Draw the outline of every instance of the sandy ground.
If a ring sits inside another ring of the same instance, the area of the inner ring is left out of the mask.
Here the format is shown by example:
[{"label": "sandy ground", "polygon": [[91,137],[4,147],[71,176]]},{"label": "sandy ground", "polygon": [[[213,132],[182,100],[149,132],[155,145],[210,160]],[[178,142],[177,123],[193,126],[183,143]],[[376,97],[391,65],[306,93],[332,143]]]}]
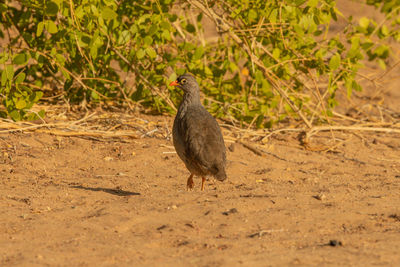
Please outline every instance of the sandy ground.
[{"label": "sandy ground", "polygon": [[188,173],[183,164],[174,153],[171,140],[156,138],[142,138],[128,142],[98,141],[34,133],[0,135],[2,153],[0,172],[0,266],[7,266],[112,266],[189,266],[226,266],[339,265],[365,266],[370,265],[398,266],[400,261],[400,177],[399,136],[382,134],[364,135],[360,138],[354,135],[343,135],[344,142],[331,153],[306,151],[293,136],[278,135],[264,146],[267,153],[265,157],[258,156],[241,145],[228,143],[228,180],[222,183],[209,179],[204,192],[200,191],[200,179],[196,179],[195,191],[187,192],[185,184]]}]

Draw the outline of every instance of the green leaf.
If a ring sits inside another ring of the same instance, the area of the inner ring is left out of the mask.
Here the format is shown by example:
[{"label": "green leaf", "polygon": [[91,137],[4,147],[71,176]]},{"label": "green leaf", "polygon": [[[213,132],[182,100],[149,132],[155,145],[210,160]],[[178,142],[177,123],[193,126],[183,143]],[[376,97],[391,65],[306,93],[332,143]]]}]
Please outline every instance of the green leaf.
[{"label": "green leaf", "polygon": [[37,37],[41,36],[42,33],[44,28],[44,22],[42,21],[38,23],[36,34]]},{"label": "green leaf", "polygon": [[38,115],[41,117],[39,118],[44,118],[45,116],[45,110],[40,110],[38,113]]},{"label": "green leaf", "polygon": [[153,38],[150,36],[146,36],[143,40],[144,44],[147,46],[151,45],[153,42]]},{"label": "green leaf", "polygon": [[158,26],[154,25],[151,25],[147,33],[148,36],[151,36],[155,34],[158,30]]},{"label": "green leaf", "polygon": [[46,15],[56,15],[58,12],[59,8],[57,4],[55,2],[51,1],[47,1],[46,6],[46,7],[45,11]]},{"label": "green leaf", "polygon": [[231,72],[235,72],[239,69],[237,65],[232,61],[229,62],[229,67],[231,71]]},{"label": "green leaf", "polygon": [[194,33],[196,30],[194,26],[194,25],[189,23],[186,27],[186,30],[190,33]]},{"label": "green leaf", "polygon": [[160,25],[161,27],[161,28],[169,30],[167,29],[170,29],[170,23],[167,21],[162,21]]},{"label": "green leaf", "polygon": [[175,81],[177,77],[177,74],[174,72],[169,76],[168,81],[170,82]]},{"label": "green leaf", "polygon": [[19,111],[18,110],[14,110],[9,113],[9,114],[11,118],[15,121],[20,121],[21,119],[21,115]]},{"label": "green leaf", "polygon": [[201,58],[202,58],[203,54],[204,54],[204,50],[202,46],[198,46],[200,47],[197,47],[193,55],[193,60],[197,60]]},{"label": "green leaf", "polygon": [[385,45],[381,45],[376,49],[375,49],[374,53],[381,58],[387,58],[389,55],[389,47]]},{"label": "green leaf", "polygon": [[146,53],[150,56],[149,57],[153,59],[156,58],[157,54],[155,50],[151,47],[147,47],[146,49]]},{"label": "green leaf", "polygon": [[321,60],[323,60],[323,59],[325,56],[327,51],[325,50],[327,49],[322,48],[320,49],[315,53],[315,57]]},{"label": "green leaf", "polygon": [[99,16],[99,13],[97,7],[95,5],[91,5],[90,7],[93,14],[93,15],[98,16]]},{"label": "green leaf", "polygon": [[98,48],[97,47],[93,45],[93,46],[90,47],[90,54],[94,60],[95,59],[96,59],[98,51]]},{"label": "green leaf", "polygon": [[16,102],[15,107],[18,109],[22,109],[26,107],[26,101],[24,99],[20,99]]},{"label": "green leaf", "polygon": [[33,97],[32,102],[36,102],[35,103],[41,99],[43,95],[43,92],[41,91],[35,91],[37,92],[32,92],[34,93],[30,96]]},{"label": "green leaf", "polygon": [[50,54],[53,58],[57,53],[57,51],[56,47],[52,47],[51,50]]},{"label": "green leaf", "polygon": [[[209,67],[205,67],[204,70],[204,74],[205,72],[206,76],[211,77],[213,76],[213,72],[212,71]],[[179,73],[180,74],[181,74],[185,73],[185,69],[184,68],[182,73]],[[178,71],[177,73],[178,75]]]},{"label": "green leaf", "polygon": [[103,0],[106,5],[108,6],[112,6],[113,5],[115,1],[113,0]]},{"label": "green leaf", "polygon": [[353,88],[352,87],[352,81],[354,81],[350,78],[345,78],[345,86],[347,90],[347,97],[349,98],[351,97]]},{"label": "green leaf", "polygon": [[7,80],[11,81],[14,75],[14,72],[13,65],[7,65],[4,70],[6,74],[5,73]]},{"label": "green leaf", "polygon": [[256,70],[255,75],[256,82],[259,84],[262,84],[263,78],[264,80],[264,76],[263,74],[260,70]]},{"label": "green leaf", "polygon": [[136,54],[136,56],[138,59],[142,59],[145,55],[146,53],[143,49],[139,49]]},{"label": "green leaf", "polygon": [[87,47],[89,44],[90,46],[91,40],[90,36],[86,34],[82,34],[79,39],[79,45],[83,47]]},{"label": "green leaf", "polygon": [[[176,73],[179,77],[179,75],[183,75],[186,71],[186,69],[182,68],[176,70]],[[206,66],[205,71],[207,74],[207,68],[209,71],[209,68],[207,67]],[[212,75],[211,69],[210,72]]]},{"label": "green leaf", "polygon": [[365,29],[369,26],[370,20],[367,18],[366,17],[362,17],[359,21],[359,25],[363,28]]},{"label": "green leaf", "polygon": [[257,128],[262,128],[263,125],[262,124],[264,120],[264,116],[265,115],[262,114],[258,115],[258,116],[256,120],[256,124]]},{"label": "green leaf", "polygon": [[374,42],[371,40],[365,40],[364,43],[362,43],[361,47],[365,50],[369,50],[370,48],[374,46]]},{"label": "green leaf", "polygon": [[57,33],[58,31],[57,25],[53,22],[55,21],[49,20],[47,20],[46,23],[46,25],[45,25],[48,32],[51,34]]},{"label": "green leaf", "polygon": [[7,81],[7,74],[6,70],[3,70],[1,74],[1,85],[4,86],[6,85]]},{"label": "green leaf", "polygon": [[360,92],[361,90],[362,92],[362,87],[354,80],[353,79],[352,85],[353,89]]},{"label": "green leaf", "polygon": [[355,36],[351,38],[351,49],[359,49],[360,43],[360,38],[359,36]]},{"label": "green leaf", "polygon": [[379,66],[382,70],[386,70],[386,64],[384,60],[380,59],[378,59],[378,64]]},{"label": "green leaf", "polygon": [[60,54],[56,54],[55,57],[56,60],[59,64],[60,62],[60,65],[64,66],[65,62],[66,61],[64,56]]},{"label": "green leaf", "polygon": [[295,0],[296,6],[299,6],[306,2],[306,0]]},{"label": "green leaf", "polygon": [[92,90],[91,95],[92,98],[97,100],[98,98],[99,100],[99,94],[98,96],[97,92],[93,91]]},{"label": "green leaf", "polygon": [[163,38],[168,41],[172,40],[171,39],[171,36],[169,31],[168,30],[164,30],[161,35],[162,37]]},{"label": "green leaf", "polygon": [[190,52],[196,48],[196,46],[190,43],[185,43],[183,47],[183,49],[187,51],[188,52]]},{"label": "green leaf", "polygon": [[23,72],[22,72],[19,74],[18,75],[15,80],[15,84],[19,84],[23,82],[25,80],[26,74]]},{"label": "green leaf", "polygon": [[9,54],[5,52],[4,51],[1,55],[0,53],[0,64],[4,64],[8,59],[9,58]]},{"label": "green leaf", "polygon": [[310,7],[316,7],[318,3],[319,0],[309,0],[307,5]]},{"label": "green leaf", "polygon": [[65,87],[66,83],[68,86],[68,80],[69,82],[70,76],[68,72],[67,72],[62,68],[61,67],[61,72],[64,77],[67,81],[65,82],[64,87]]},{"label": "green leaf", "polygon": [[338,69],[340,65],[341,61],[341,58],[339,54],[335,54],[335,55],[331,57],[329,64],[329,66],[332,71]]},{"label": "green leaf", "polygon": [[0,3],[0,13],[2,13],[6,11],[7,11],[8,8],[6,4],[2,3]]},{"label": "green leaf", "polygon": [[35,57],[38,63],[38,66],[41,68],[46,60],[43,56],[38,53],[36,53],[36,57]]},{"label": "green leaf", "polygon": [[63,89],[66,91],[68,91],[71,87],[73,83],[73,80],[71,79],[67,79],[66,77],[66,81],[64,83]]},{"label": "green leaf", "polygon": [[83,5],[79,5],[75,10],[75,16],[80,19],[82,19],[85,14],[85,12],[83,8]]},{"label": "green leaf", "polygon": [[117,17],[117,13],[115,11],[108,7],[104,7],[106,8],[103,8],[102,13],[102,18],[106,20],[111,20],[116,18]]},{"label": "green leaf", "polygon": [[388,36],[389,34],[389,30],[387,26],[385,25],[383,25],[381,29],[381,32],[383,36]]},{"label": "green leaf", "polygon": [[122,31],[118,39],[118,44],[125,44],[129,41],[131,37],[131,33],[127,30],[123,30],[125,31]]},{"label": "green leaf", "polygon": [[29,53],[27,53],[23,52],[23,53],[16,54],[13,59],[13,63],[19,65],[25,65],[28,61],[30,57]]},{"label": "green leaf", "polygon": [[273,51],[272,56],[273,54],[274,59],[275,59],[279,60],[280,56],[281,50],[277,48],[274,48]]},{"label": "green leaf", "polygon": [[257,19],[257,17],[258,15],[256,10],[252,9],[250,9],[248,13],[248,16],[249,20],[253,20]]}]

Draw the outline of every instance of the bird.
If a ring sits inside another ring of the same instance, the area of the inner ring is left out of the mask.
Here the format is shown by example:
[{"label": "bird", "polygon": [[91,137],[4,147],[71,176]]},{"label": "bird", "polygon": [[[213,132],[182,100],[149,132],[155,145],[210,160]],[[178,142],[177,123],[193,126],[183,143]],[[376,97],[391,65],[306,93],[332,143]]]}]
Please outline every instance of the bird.
[{"label": "bird", "polygon": [[173,144],[178,155],[191,174],[187,180],[187,190],[193,190],[194,185],[193,176],[199,176],[202,178],[201,191],[204,191],[204,184],[206,180],[205,176],[213,176],[220,181],[224,181],[227,177],[225,168],[226,166],[226,150],[223,137],[219,125],[213,116],[205,109],[200,100],[200,88],[195,78],[190,74],[187,73],[180,76],[168,85],[175,86],[183,90],[183,98],[179,106],[173,125]]}]

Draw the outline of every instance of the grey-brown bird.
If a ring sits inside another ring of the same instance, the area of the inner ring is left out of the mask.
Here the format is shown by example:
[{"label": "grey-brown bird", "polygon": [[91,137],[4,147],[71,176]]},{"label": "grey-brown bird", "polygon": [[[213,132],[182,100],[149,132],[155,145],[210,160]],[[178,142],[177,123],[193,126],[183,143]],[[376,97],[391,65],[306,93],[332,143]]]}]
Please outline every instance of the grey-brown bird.
[{"label": "grey-brown bird", "polygon": [[194,188],[193,176],[198,176],[202,177],[202,181],[201,190],[204,190],[205,177],[209,175],[214,176],[217,180],[222,181],[227,178],[225,170],[226,162],[226,151],[223,137],[219,125],[212,115],[202,106],[200,99],[200,88],[195,78],[189,74],[185,74],[178,77],[176,81],[171,82],[169,86],[176,86],[184,91],[183,98],[174,121],[173,128],[173,142],[177,153],[186,166],[190,173],[187,183],[187,190]]}]

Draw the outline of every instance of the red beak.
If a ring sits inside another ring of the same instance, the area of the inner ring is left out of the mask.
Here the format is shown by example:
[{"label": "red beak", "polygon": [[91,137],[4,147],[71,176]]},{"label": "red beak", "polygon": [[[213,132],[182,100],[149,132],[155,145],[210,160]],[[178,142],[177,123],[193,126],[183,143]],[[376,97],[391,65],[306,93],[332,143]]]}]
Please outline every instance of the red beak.
[{"label": "red beak", "polygon": [[172,82],[168,85],[171,86],[178,86],[179,84],[177,80]]}]

